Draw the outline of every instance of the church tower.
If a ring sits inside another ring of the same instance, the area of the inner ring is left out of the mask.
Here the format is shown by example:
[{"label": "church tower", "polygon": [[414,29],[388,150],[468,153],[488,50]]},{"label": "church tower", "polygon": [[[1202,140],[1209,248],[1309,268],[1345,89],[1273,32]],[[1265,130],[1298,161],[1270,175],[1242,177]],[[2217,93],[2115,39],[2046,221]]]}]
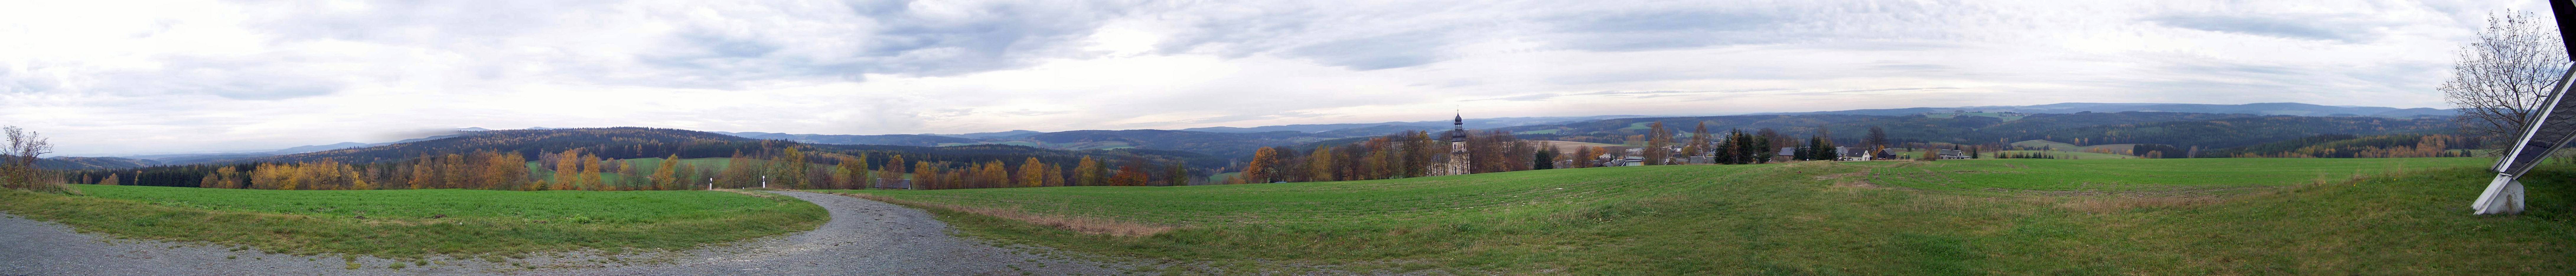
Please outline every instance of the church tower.
[{"label": "church tower", "polygon": [[1448,131],[1446,135],[1451,144],[1452,148],[1446,161],[1433,170],[1440,175],[1459,175],[1468,174],[1471,155],[1467,145],[1468,133],[1463,127],[1463,114],[1453,117],[1453,129]]}]

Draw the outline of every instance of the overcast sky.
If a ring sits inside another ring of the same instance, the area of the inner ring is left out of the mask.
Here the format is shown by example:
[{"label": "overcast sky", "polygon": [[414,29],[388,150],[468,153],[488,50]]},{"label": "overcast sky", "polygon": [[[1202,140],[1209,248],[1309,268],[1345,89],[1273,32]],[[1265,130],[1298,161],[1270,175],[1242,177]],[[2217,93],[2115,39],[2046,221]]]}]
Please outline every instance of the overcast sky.
[{"label": "overcast sky", "polygon": [[2543,1],[1458,1],[953,1],[895,1],[718,3],[692,0],[623,2],[525,1],[288,2],[144,1],[11,1],[0,8],[0,123],[43,132],[68,156],[257,150],[339,142],[385,142],[457,127],[495,128],[644,126],[701,130],[839,134],[958,133],[1022,129],[1046,131],[1438,120],[1458,108],[1471,117],[1670,115],[2083,102],[2257,103],[2278,102],[2401,107],[2447,107],[2432,88],[2447,76],[2454,50],[2470,40],[2489,12],[2509,8],[2547,12]]}]

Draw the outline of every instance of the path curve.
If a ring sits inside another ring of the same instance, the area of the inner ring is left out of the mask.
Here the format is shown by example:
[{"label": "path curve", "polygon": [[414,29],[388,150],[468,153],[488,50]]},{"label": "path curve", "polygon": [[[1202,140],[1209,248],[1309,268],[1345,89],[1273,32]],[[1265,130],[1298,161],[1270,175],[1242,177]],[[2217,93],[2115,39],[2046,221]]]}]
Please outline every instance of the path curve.
[{"label": "path curve", "polygon": [[1042,248],[998,247],[947,235],[947,226],[926,212],[897,205],[837,195],[791,191],[769,191],[815,203],[829,211],[830,221],[815,230],[681,252],[619,255],[623,262],[586,252],[546,255],[500,263],[432,258],[445,263],[391,270],[395,261],[362,256],[356,261],[363,268],[347,269],[348,261],[332,256],[297,256],[265,253],[198,244],[104,238],[75,232],[65,225],[0,214],[0,257],[0,275],[397,275],[512,274],[559,275],[1106,275],[1123,273],[1129,265],[1097,262]]}]

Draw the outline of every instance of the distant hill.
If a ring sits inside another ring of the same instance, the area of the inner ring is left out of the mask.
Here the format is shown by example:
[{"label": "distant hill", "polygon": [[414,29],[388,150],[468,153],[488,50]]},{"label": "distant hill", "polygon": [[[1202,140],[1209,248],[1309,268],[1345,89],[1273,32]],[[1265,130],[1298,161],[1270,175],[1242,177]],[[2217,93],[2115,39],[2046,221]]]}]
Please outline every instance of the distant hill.
[{"label": "distant hill", "polygon": [[1648,132],[1650,123],[1661,123],[1678,135],[1684,135],[1705,122],[1712,131],[1772,129],[1790,137],[1804,137],[1829,132],[1838,145],[1857,145],[1870,127],[1883,128],[1892,143],[1925,142],[1979,144],[1996,144],[2030,140],[2085,141],[2087,145],[2142,143],[2211,149],[2241,147],[2326,134],[2379,135],[2390,134],[2452,132],[2452,122],[2443,118],[2325,117],[2205,113],[2155,112],[2091,112],[2065,114],[2033,114],[2009,121],[1994,117],[1970,116],[1941,117],[1838,114],[1752,115],[1688,117],[1629,118],[1565,124],[1510,127],[1489,130],[1513,132],[1522,139],[1612,143],[1624,143]]},{"label": "distant hill", "polygon": [[[1217,132],[1226,133],[1250,133],[1284,131],[1290,131],[1314,133],[1357,128],[1371,128],[1405,130],[1443,130],[1451,128],[1453,122],[1449,120],[1429,121],[1327,124],[1307,124],[1249,127],[1208,127],[1179,129],[1183,131]],[[1514,117],[1492,118],[1469,118],[1464,121],[1466,127],[1480,129],[1530,125],[1551,124],[1609,119],[1647,117],[1638,115],[1605,115],[1603,116],[1557,117]]]},{"label": "distant hill", "polygon": [[795,134],[756,132],[710,132],[754,139],[782,140],[794,141],[803,143],[836,144],[894,145],[913,146],[938,146],[943,144],[960,143],[977,143],[977,139],[942,136],[907,134],[877,135],[835,135],[813,134]]},{"label": "distant hill", "polygon": [[[616,127],[612,128],[571,128],[474,131],[442,138],[382,145],[293,154],[161,164],[166,165],[202,164],[227,164],[257,162],[305,162],[325,160],[359,164],[411,160],[417,157],[487,151],[519,154],[530,157],[577,148],[604,158],[628,159],[679,156],[683,158],[729,157],[739,153],[756,155],[789,147],[802,146],[819,153],[868,154],[880,157],[871,162],[882,166],[883,156],[900,154],[913,161],[950,161],[958,165],[998,160],[1016,162],[1029,157],[1068,164],[1084,157],[1121,160],[1131,157],[1140,157],[1153,162],[1183,161],[1208,168],[1223,167],[1226,160],[1199,153],[1148,150],[1076,151],[1005,145],[980,145],[940,147],[890,145],[857,145],[807,144],[790,141],[757,139],[717,133],[675,129]],[[812,162],[829,163],[828,157],[814,156]]]},{"label": "distant hill", "polygon": [[2331,106],[2297,103],[2261,103],[2228,105],[2210,104],[2132,103],[2059,103],[2054,104],[2023,106],[1979,106],[1965,107],[1877,109],[1784,113],[1766,113],[1791,115],[1806,114],[1832,114],[1898,116],[1935,113],[1972,112],[2007,112],[2031,114],[2063,114],[2093,112],[2098,113],[2135,112],[2163,112],[2305,116],[2328,117],[2354,117],[2413,118],[2432,116],[2443,117],[2455,115],[2457,111],[2449,109]]},{"label": "distant hill", "polygon": [[37,160],[36,167],[45,170],[81,170],[114,169],[136,168],[160,165],[160,162],[148,160],[112,157],[50,157]]},{"label": "distant hill", "polygon": [[1024,130],[1012,130],[1010,131],[961,134],[921,134],[919,135],[939,136],[974,139],[1013,139],[1043,133],[1043,132]]},{"label": "distant hill", "polygon": [[346,142],[323,145],[310,145],[306,146],[292,147],[271,152],[272,153],[287,154],[322,151],[370,146],[372,144],[366,143]]},{"label": "distant hill", "polygon": [[464,153],[479,151],[509,152],[532,156],[544,152],[559,152],[575,148],[589,148],[591,152],[610,158],[635,158],[658,157],[681,153],[688,158],[730,156],[736,149],[757,152],[763,148],[759,140],[712,133],[686,130],[628,127],[608,128],[495,130],[470,132],[443,138],[365,147],[250,158],[208,161],[204,163],[247,162],[300,162],[330,160],[346,163],[365,163],[406,160],[426,155]]},{"label": "distant hill", "polygon": [[[1176,130],[1083,130],[1052,132],[1042,132],[1023,130],[961,134],[832,135],[818,134],[794,134],[759,132],[713,132],[746,138],[783,140],[819,144],[930,146],[952,146],[997,144],[1068,150],[1118,149],[1140,149],[1181,151],[1229,158],[1248,154],[1259,147],[1292,145],[1344,138],[1374,136],[1411,131],[1434,131],[1452,128],[1449,120],[1430,121],[1339,124],[1317,124],[1247,127],[1213,127]],[[1467,127],[1479,129],[1544,124],[1579,122],[1604,119],[1644,117],[1635,115],[1610,115],[1575,117],[1519,117],[1466,119]]]}]

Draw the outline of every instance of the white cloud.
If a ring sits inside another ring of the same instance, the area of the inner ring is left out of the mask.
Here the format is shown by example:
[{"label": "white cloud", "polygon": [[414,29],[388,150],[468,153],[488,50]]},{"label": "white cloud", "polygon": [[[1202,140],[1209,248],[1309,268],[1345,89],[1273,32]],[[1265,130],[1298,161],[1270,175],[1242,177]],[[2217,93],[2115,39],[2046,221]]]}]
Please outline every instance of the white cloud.
[{"label": "white cloud", "polygon": [[57,1],[18,3],[1,11],[0,123],[46,132],[70,155],[249,150],[349,141],[388,141],[390,133],[472,126],[493,128],[643,126],[708,130],[851,134],[1153,128],[1427,120],[1460,108],[1472,116],[1664,115],[2070,102],[2306,103],[2441,108],[2432,86],[2447,74],[2450,51],[2471,37],[2487,12],[2505,8],[2545,11],[2537,2],[2429,1],[1910,1],[1329,1],[1207,2],[1123,1],[795,1],[759,3],[480,1],[375,2]]}]

